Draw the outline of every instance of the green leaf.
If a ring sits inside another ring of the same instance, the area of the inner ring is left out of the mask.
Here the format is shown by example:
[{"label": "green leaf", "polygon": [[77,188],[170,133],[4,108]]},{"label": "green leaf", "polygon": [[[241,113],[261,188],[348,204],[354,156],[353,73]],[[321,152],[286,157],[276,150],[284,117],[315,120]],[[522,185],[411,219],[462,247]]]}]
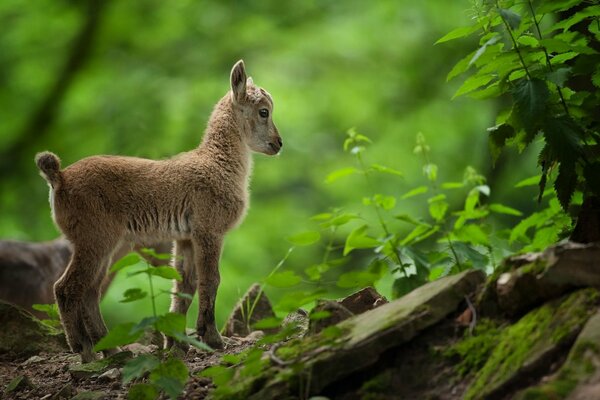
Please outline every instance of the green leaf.
[{"label": "green leaf", "polygon": [[471,246],[465,243],[458,241],[454,241],[456,242],[452,242],[452,246],[457,255],[463,260],[467,260],[471,261],[474,267],[480,269],[485,269],[490,259],[485,255],[476,250]]},{"label": "green leaf", "polygon": [[512,30],[515,30],[519,28],[521,21],[521,16],[513,11],[508,9],[499,9],[499,13],[504,20],[505,20]]},{"label": "green leaf", "polygon": [[462,182],[444,182],[446,183],[442,183],[441,187],[444,189],[457,189],[462,188],[466,185]]},{"label": "green leaf", "polygon": [[267,329],[272,329],[281,327],[282,319],[277,317],[270,317],[268,318],[264,318],[258,321],[252,325],[253,328],[262,330]]},{"label": "green leaf", "polygon": [[516,216],[520,216],[524,215],[520,211],[515,209],[498,203],[494,203],[489,205],[489,209],[494,212],[496,213],[510,215]]},{"label": "green leaf", "polygon": [[330,220],[333,216],[335,214],[329,213],[321,213],[310,217],[310,220],[320,222]]},{"label": "green leaf", "polygon": [[554,161],[565,162],[569,164],[575,164],[582,153],[580,139],[583,135],[580,129],[574,121],[568,117],[549,118],[545,119],[543,127],[544,131],[544,136],[549,147],[548,149],[551,160]]},{"label": "green leaf", "polygon": [[155,368],[151,373],[149,379],[153,383],[162,389],[172,399],[176,399],[183,392],[184,386],[188,379],[189,370],[182,360],[175,358],[169,358],[169,359]]},{"label": "green leaf", "polygon": [[127,383],[133,379],[142,377],[145,373],[152,370],[159,364],[159,360],[155,356],[148,354],[144,354],[136,357],[128,361],[124,366],[122,371],[122,375],[123,383]]},{"label": "green leaf", "polygon": [[476,52],[472,52],[455,64],[455,65],[452,69],[448,74],[446,78],[447,81],[449,81],[455,77],[463,73],[468,70],[471,65],[470,61],[473,57]]},{"label": "green leaf", "polygon": [[506,140],[512,138],[516,133],[513,127],[507,124],[503,124],[488,128],[489,136],[489,149],[492,159],[494,165],[502,151],[505,146]]},{"label": "green leaf", "polygon": [[389,167],[378,164],[372,164],[371,167],[374,170],[378,172],[390,174],[398,176],[403,176],[403,173],[399,171]]},{"label": "green leaf", "polygon": [[456,39],[466,37],[479,30],[481,26],[477,25],[471,25],[473,26],[459,27],[454,29],[435,42],[435,44],[439,44]]},{"label": "green leaf", "polygon": [[125,256],[115,263],[114,263],[110,269],[110,272],[117,272],[126,267],[140,263],[143,259],[141,257],[138,253],[130,253]]},{"label": "green leaf", "polygon": [[142,248],[140,251],[147,256],[160,260],[171,260],[172,256],[172,254],[168,253],[157,253],[154,249],[150,248]]},{"label": "green leaf", "polygon": [[459,88],[455,93],[452,98],[453,99],[460,96],[468,93],[480,88],[481,87],[486,85],[491,82],[494,78],[494,76],[490,74],[485,75],[474,75],[468,78]]},{"label": "green leaf", "polygon": [[379,241],[373,238],[366,235],[366,230],[368,229],[368,225],[363,225],[354,229],[347,237],[344,249],[343,255],[345,256],[355,249],[375,248],[381,245]]},{"label": "green leaf", "polygon": [[559,68],[553,71],[548,72],[546,75],[547,80],[553,83],[557,86],[563,88],[564,84],[568,79],[571,75],[571,67],[562,67],[564,68]]},{"label": "green leaf", "polygon": [[393,196],[385,196],[380,194],[376,194],[373,198],[373,199],[378,206],[385,210],[390,210],[394,208],[396,204],[396,198]]},{"label": "green leaf", "polygon": [[133,327],[129,333],[133,335],[139,332],[142,332],[146,330],[151,327],[154,327],[154,325],[157,319],[157,317],[148,317],[144,318],[138,323]]},{"label": "green leaf", "polygon": [[309,314],[309,319],[312,321],[320,320],[325,319],[331,316],[331,312],[324,310],[320,311],[314,311]]},{"label": "green leaf", "polygon": [[302,278],[293,271],[285,271],[281,272],[275,273],[266,278],[265,283],[271,286],[281,288],[285,288],[294,286],[301,282]]},{"label": "green leaf", "polygon": [[429,163],[425,165],[424,164],[423,171],[424,175],[426,176],[429,181],[434,182],[437,180],[438,166],[435,164]]},{"label": "green leaf", "polygon": [[[470,66],[477,62],[490,46],[491,46],[499,41],[501,37],[500,35],[495,34],[484,43],[474,54],[470,60],[468,65]],[[496,48],[492,47],[491,48],[495,49]]]},{"label": "green leaf", "polygon": [[592,75],[592,82],[595,87],[600,88],[600,69],[599,67]]},{"label": "green leaf", "polygon": [[539,128],[539,121],[546,117],[545,113],[549,96],[549,91],[545,81],[535,78],[531,79],[522,79],[517,82],[511,92],[515,103],[515,107],[514,111],[520,122],[524,126],[526,131],[529,135],[525,142],[527,145],[533,138]]},{"label": "green leaf", "polygon": [[373,286],[374,282],[375,282],[380,278],[380,274],[364,271],[354,271],[346,273],[339,276],[337,283],[336,283],[338,287],[343,288],[348,288]]},{"label": "green leaf", "polygon": [[558,22],[551,28],[554,30],[558,30],[562,29],[564,33],[565,32],[574,25],[588,18],[594,17],[597,19],[600,15],[600,5],[596,5],[590,6],[584,8],[568,18],[562,19]]},{"label": "green leaf", "polygon": [[332,172],[326,177],[325,182],[329,184],[334,182],[339,179],[350,175],[359,173],[361,172],[357,169],[353,167],[349,167],[340,169],[337,170]]},{"label": "green leaf", "polygon": [[157,388],[153,385],[149,384],[145,384],[141,383],[143,384],[138,384],[132,385],[129,389],[127,396],[127,400],[154,400],[158,397],[159,393]]},{"label": "green leaf", "polygon": [[57,304],[53,303],[54,304],[34,304],[31,306],[33,310],[40,311],[46,313],[49,319],[54,320],[58,320],[60,319]]},{"label": "green leaf", "polygon": [[409,223],[413,225],[419,225],[422,223],[409,215],[407,214],[399,214],[394,216],[395,218],[405,222]]},{"label": "green leaf", "polygon": [[517,40],[518,43],[524,46],[533,47],[535,47],[534,48],[539,46],[539,41],[535,37],[527,35],[521,35]]},{"label": "green leaf", "polygon": [[211,352],[215,351],[210,346],[190,336],[183,332],[174,332],[171,336],[180,342],[189,344],[201,350]]},{"label": "green leaf", "polygon": [[448,209],[449,205],[444,194],[439,195],[432,198],[428,199],[429,207],[429,212],[432,217],[438,222],[442,221],[445,216]]},{"label": "green leaf", "polygon": [[416,196],[417,195],[425,193],[428,191],[428,187],[426,186],[420,186],[416,188],[411,190],[403,195],[401,198],[401,199],[405,199]]},{"label": "green leaf", "polygon": [[361,218],[358,214],[352,213],[343,213],[333,218],[329,221],[319,224],[323,228],[327,228],[333,226],[340,226],[344,225],[352,220]]},{"label": "green leaf", "polygon": [[146,272],[151,275],[161,277],[169,280],[174,279],[178,281],[182,281],[182,277],[175,268],[167,266],[161,266],[157,267],[149,268]]},{"label": "green leaf", "polygon": [[554,0],[550,1],[541,2],[539,6],[536,11],[542,14],[553,13],[559,11],[563,11],[569,9],[578,4],[581,3],[581,0]]},{"label": "green leaf", "polygon": [[566,161],[560,163],[558,170],[558,175],[554,183],[554,187],[556,191],[557,196],[564,211],[567,212],[578,181],[574,163],[566,162]]},{"label": "green leaf", "polygon": [[426,279],[417,275],[412,275],[408,277],[402,277],[397,279],[393,282],[392,289],[392,297],[397,298],[401,297],[426,283]]},{"label": "green leaf", "polygon": [[319,241],[321,237],[320,233],[317,231],[307,231],[290,236],[286,238],[287,241],[297,246],[307,246],[315,243]]},{"label": "green leaf", "polygon": [[135,325],[134,323],[125,323],[114,326],[94,347],[94,351],[98,351],[115,348],[124,345],[133,343],[141,337],[143,331],[138,331],[134,333],[131,333]]},{"label": "green leaf", "polygon": [[529,186],[537,186],[539,183],[541,176],[542,175],[536,175],[531,177],[530,177],[520,181],[513,187],[517,188]]},{"label": "green leaf", "polygon": [[235,373],[235,369],[219,365],[215,365],[217,366],[212,366],[205,369],[198,375],[205,377],[211,378],[214,384],[218,387],[223,386],[230,382],[233,377]]},{"label": "green leaf", "polygon": [[423,235],[431,229],[431,226],[423,224],[419,224],[421,225],[418,225],[402,240],[401,245],[404,246],[410,243],[416,239]]},{"label": "green leaf", "polygon": [[146,292],[139,288],[131,288],[126,290],[123,294],[124,298],[124,299],[119,301],[122,303],[125,303],[134,301],[145,298],[147,296],[147,292]]},{"label": "green leaf", "polygon": [[490,244],[488,236],[479,225],[473,224],[467,224],[460,229],[455,232],[456,237],[463,242],[470,243],[474,245],[482,245],[486,246]]},{"label": "green leaf", "polygon": [[185,332],[186,323],[186,319],[184,315],[178,313],[170,312],[160,316],[158,316],[154,324],[155,328],[159,331],[163,333],[168,336],[172,336],[176,333],[181,332]]},{"label": "green leaf", "polygon": [[579,54],[578,52],[570,51],[572,52],[568,52],[560,54],[559,54],[551,58],[551,65],[557,65],[562,64],[580,55]]}]

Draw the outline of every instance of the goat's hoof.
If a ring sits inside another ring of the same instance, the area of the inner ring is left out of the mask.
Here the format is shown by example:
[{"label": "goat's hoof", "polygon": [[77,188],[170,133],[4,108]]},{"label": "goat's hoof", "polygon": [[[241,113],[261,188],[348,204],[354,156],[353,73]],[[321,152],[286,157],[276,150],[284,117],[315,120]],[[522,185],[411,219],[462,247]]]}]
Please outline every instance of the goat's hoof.
[{"label": "goat's hoof", "polygon": [[97,360],[97,354],[91,351],[85,351],[80,354],[82,362],[83,363],[89,363]]},{"label": "goat's hoof", "polygon": [[201,339],[203,342],[209,346],[214,349],[224,349],[224,344],[223,340],[221,336],[218,332],[215,331],[214,333],[210,334],[207,332]]}]

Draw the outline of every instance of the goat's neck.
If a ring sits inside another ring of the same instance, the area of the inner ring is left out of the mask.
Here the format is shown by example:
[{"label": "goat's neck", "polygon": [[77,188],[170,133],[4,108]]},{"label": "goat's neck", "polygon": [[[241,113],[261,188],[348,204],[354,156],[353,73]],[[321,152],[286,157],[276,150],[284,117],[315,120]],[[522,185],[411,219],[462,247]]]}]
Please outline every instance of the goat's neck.
[{"label": "goat's neck", "polygon": [[238,178],[241,184],[246,185],[252,168],[252,161],[250,151],[242,136],[242,128],[237,122],[233,114],[233,107],[229,96],[225,96],[216,106],[210,118],[203,140],[198,149],[199,152],[204,154],[210,162],[217,165],[225,177]]}]

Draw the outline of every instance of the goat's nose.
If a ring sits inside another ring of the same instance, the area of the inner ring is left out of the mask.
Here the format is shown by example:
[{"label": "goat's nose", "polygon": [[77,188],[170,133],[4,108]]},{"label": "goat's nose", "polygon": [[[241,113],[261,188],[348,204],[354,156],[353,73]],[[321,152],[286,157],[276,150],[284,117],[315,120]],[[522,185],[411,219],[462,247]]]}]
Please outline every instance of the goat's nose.
[{"label": "goat's nose", "polygon": [[277,144],[278,142],[280,149],[283,145],[283,143],[281,137],[277,137]]}]

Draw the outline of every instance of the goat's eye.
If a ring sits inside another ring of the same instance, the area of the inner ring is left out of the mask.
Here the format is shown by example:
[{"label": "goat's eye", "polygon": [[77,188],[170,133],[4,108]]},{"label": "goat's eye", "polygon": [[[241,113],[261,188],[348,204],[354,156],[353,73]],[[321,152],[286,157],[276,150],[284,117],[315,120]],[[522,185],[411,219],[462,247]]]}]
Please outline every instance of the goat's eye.
[{"label": "goat's eye", "polygon": [[267,118],[269,115],[269,111],[266,109],[264,108],[259,110],[259,115],[264,118]]}]

